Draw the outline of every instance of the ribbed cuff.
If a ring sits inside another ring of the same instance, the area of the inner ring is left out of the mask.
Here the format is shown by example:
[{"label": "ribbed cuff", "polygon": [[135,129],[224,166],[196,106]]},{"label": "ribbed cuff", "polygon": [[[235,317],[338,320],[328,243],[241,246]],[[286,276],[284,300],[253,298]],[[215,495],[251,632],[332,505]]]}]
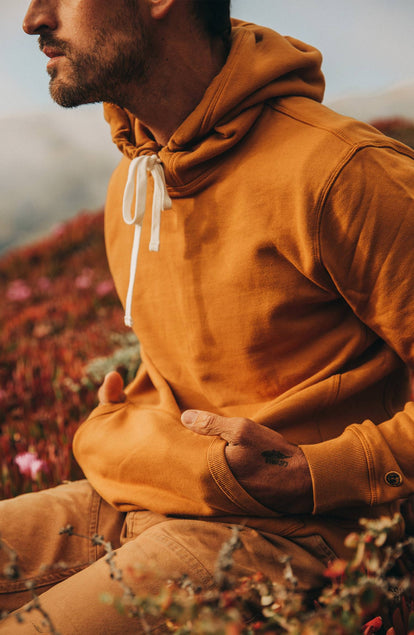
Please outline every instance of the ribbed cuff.
[{"label": "ribbed cuff", "polygon": [[363,504],[372,505],[375,488],[372,483],[373,475],[373,464],[370,459],[368,449],[354,429],[355,426],[350,426],[339,437],[313,445],[300,445],[309,465],[312,479],[314,498],[314,514],[319,514],[343,507],[350,507]]}]

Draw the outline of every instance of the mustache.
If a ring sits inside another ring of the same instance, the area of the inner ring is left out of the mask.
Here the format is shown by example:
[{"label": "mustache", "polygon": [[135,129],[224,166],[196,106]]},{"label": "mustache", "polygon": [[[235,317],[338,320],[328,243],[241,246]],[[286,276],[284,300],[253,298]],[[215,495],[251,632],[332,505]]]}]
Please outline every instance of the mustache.
[{"label": "mustache", "polygon": [[64,54],[70,53],[70,48],[68,44],[64,41],[58,38],[52,36],[46,33],[43,34],[38,37],[38,42],[40,50],[43,51],[44,48],[48,47],[53,48],[58,50]]}]

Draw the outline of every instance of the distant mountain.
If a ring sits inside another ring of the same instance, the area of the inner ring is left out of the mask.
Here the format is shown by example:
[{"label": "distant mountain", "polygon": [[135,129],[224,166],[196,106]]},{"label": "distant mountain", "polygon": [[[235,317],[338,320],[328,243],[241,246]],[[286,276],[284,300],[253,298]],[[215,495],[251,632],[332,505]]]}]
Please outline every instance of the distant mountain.
[{"label": "distant mountain", "polygon": [[26,116],[20,115],[0,118],[0,252],[9,247],[26,242],[45,234],[51,227],[72,216],[79,209],[98,209],[104,204],[108,179],[120,156],[111,140],[109,127],[104,120],[101,109],[96,107],[73,110],[59,110]]},{"label": "distant mountain", "polygon": [[341,113],[369,123],[375,120],[385,119],[398,117],[403,118],[409,121],[414,121],[414,81],[408,82],[398,84],[380,92],[372,93],[365,93],[361,92],[344,96],[344,97],[326,101],[326,105]]}]

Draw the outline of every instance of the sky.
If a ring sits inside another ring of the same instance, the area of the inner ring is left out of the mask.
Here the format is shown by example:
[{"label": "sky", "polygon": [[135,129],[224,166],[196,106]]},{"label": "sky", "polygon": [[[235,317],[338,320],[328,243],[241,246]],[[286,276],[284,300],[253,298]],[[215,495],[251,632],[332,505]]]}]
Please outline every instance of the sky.
[{"label": "sky", "polygon": [[[326,99],[335,98],[349,93],[377,91],[398,83],[414,80],[414,0],[233,0],[232,11],[234,16],[271,27],[283,34],[291,35],[318,47],[324,55],[324,70],[327,81]],[[45,69],[46,59],[39,51],[36,38],[25,35],[20,27],[29,0],[0,0],[1,8],[0,35],[0,80],[2,88],[0,98],[0,116],[38,110],[51,110],[60,108],[51,102],[48,92],[48,77]]]}]

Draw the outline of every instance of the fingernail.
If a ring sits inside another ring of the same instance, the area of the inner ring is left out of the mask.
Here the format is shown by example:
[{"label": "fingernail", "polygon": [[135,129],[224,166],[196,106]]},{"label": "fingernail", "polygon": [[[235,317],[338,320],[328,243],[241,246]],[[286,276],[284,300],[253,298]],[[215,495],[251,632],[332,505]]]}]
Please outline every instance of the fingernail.
[{"label": "fingernail", "polygon": [[198,416],[198,412],[194,410],[186,410],[182,415],[181,419],[184,424],[190,425],[194,424]]}]

